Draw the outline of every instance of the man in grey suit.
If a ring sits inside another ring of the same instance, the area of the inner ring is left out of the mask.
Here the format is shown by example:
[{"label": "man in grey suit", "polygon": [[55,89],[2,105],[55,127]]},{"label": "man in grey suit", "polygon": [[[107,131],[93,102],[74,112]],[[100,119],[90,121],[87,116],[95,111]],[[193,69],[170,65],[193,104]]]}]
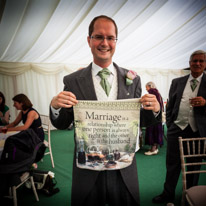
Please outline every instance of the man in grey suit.
[{"label": "man in grey suit", "polygon": [[[141,94],[141,84],[139,76],[135,76],[131,85],[126,85],[126,76],[128,70],[121,68],[116,64],[112,62],[112,57],[115,51],[118,31],[114,20],[106,16],[98,16],[93,19],[89,27],[89,34],[87,40],[93,55],[93,62],[89,66],[64,77],[64,90],[51,100],[50,117],[53,125],[59,129],[66,129],[74,119],[73,106],[77,104],[79,100],[110,100],[123,99],[140,98]],[[75,147],[73,166],[72,191],[71,206],[104,206],[107,204],[110,206],[131,206],[140,204],[139,197],[139,190],[136,163],[135,157],[131,165],[123,169],[117,170],[96,171],[78,168],[76,165],[76,144]],[[161,116],[160,106],[155,96],[148,94],[141,98],[141,102],[144,108],[141,112],[141,124],[145,125],[149,124],[153,124],[157,122],[154,115]],[[105,93],[100,85],[101,79],[98,75],[99,72],[105,70],[106,67],[109,71],[108,83],[111,85],[111,90],[109,94]]]},{"label": "man in grey suit", "polygon": [[[175,197],[175,191],[178,180],[180,173],[181,168],[179,147],[178,138],[180,135],[184,138],[197,137],[206,137],[206,74],[204,74],[204,69],[206,65],[206,54],[203,50],[198,50],[191,54],[189,63],[190,65],[191,74],[178,78],[174,79],[172,82],[169,93],[169,100],[168,105],[166,111],[166,123],[168,128],[167,135],[167,149],[166,166],[167,170],[163,193],[153,198],[152,202],[157,203],[172,202]],[[187,175],[187,188],[198,184],[198,175]],[[191,170],[195,168],[190,168]]]}]

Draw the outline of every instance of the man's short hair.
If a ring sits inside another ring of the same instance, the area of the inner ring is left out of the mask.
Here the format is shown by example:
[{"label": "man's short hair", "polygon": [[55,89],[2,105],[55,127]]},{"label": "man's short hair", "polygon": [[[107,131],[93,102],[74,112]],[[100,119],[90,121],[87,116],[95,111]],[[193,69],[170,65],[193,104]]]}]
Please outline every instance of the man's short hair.
[{"label": "man's short hair", "polygon": [[91,22],[89,26],[89,32],[88,30],[89,33],[88,34],[90,38],[94,30],[94,25],[96,21],[97,20],[101,18],[105,19],[112,22],[114,25],[115,27],[116,39],[118,35],[118,29],[116,24],[115,21],[111,18],[105,15],[102,15],[95,17]]},{"label": "man's short hair", "polygon": [[206,52],[202,50],[196,50],[198,51],[194,51],[191,55],[190,58],[190,62],[195,54],[196,55],[203,54],[205,57],[205,62],[206,60]]}]

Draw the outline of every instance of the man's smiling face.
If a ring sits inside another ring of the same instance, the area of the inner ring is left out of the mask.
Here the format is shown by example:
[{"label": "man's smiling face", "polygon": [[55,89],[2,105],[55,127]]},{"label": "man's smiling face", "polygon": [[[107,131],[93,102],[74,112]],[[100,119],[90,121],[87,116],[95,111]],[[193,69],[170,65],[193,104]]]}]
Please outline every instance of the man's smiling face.
[{"label": "man's smiling face", "polygon": [[189,63],[190,64],[190,68],[192,76],[196,78],[201,75],[204,71],[204,70],[206,67],[206,62],[205,55],[203,54],[197,54],[193,56]]},{"label": "man's smiling face", "polygon": [[114,26],[113,22],[103,18],[97,19],[94,25],[94,29],[92,35],[93,36],[104,36],[104,40],[99,40],[89,37],[88,38],[88,43],[91,49],[93,56],[94,63],[104,68],[110,65],[112,61],[112,57],[115,51],[116,43],[115,41],[109,41],[105,38],[111,37],[116,38],[115,26]]}]

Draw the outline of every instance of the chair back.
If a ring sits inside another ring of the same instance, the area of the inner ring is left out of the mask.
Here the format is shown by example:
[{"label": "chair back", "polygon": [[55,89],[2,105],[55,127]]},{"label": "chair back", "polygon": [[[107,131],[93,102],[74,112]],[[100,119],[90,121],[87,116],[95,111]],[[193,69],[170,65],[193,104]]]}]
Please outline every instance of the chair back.
[{"label": "chair back", "polygon": [[42,120],[42,125],[44,132],[47,136],[48,137],[48,141],[44,140],[44,143],[49,150],[49,152],[45,152],[45,155],[49,154],[51,159],[52,166],[54,169],[54,162],[52,153],[51,140],[51,124],[49,116],[47,115],[40,114],[41,122]]},{"label": "chair back", "polygon": [[46,135],[47,134],[49,136],[50,136],[51,124],[50,120],[48,115],[43,115],[41,114],[40,116],[42,124],[43,129]]},{"label": "chair back", "polygon": [[[183,139],[182,137],[179,137],[179,145],[180,153],[181,165],[182,177],[183,193],[182,204],[183,204],[185,196],[186,190],[188,189],[187,186],[186,175],[191,174],[195,174],[206,173],[206,168],[205,170],[206,162],[201,160],[204,159],[206,160],[206,137],[191,138],[187,138]],[[201,166],[196,168],[199,168],[191,171],[187,169],[191,166]]]}]

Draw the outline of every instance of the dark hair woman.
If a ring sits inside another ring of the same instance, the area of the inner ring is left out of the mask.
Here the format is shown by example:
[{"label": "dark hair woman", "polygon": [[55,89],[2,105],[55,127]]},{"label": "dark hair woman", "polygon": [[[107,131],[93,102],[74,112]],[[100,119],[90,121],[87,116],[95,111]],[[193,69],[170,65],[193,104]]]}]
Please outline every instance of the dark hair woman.
[{"label": "dark hair woman", "polygon": [[[21,110],[20,111],[17,117],[13,122],[6,126],[8,129],[8,131],[19,131],[26,130],[29,128],[33,129],[42,141],[44,140],[44,131],[43,131],[41,119],[39,113],[33,108],[32,107],[33,105],[27,96],[23,94],[19,94],[15,96],[14,96],[12,100],[14,101],[14,106],[17,110]],[[22,120],[23,124],[24,125],[18,126],[17,126]]]}]

